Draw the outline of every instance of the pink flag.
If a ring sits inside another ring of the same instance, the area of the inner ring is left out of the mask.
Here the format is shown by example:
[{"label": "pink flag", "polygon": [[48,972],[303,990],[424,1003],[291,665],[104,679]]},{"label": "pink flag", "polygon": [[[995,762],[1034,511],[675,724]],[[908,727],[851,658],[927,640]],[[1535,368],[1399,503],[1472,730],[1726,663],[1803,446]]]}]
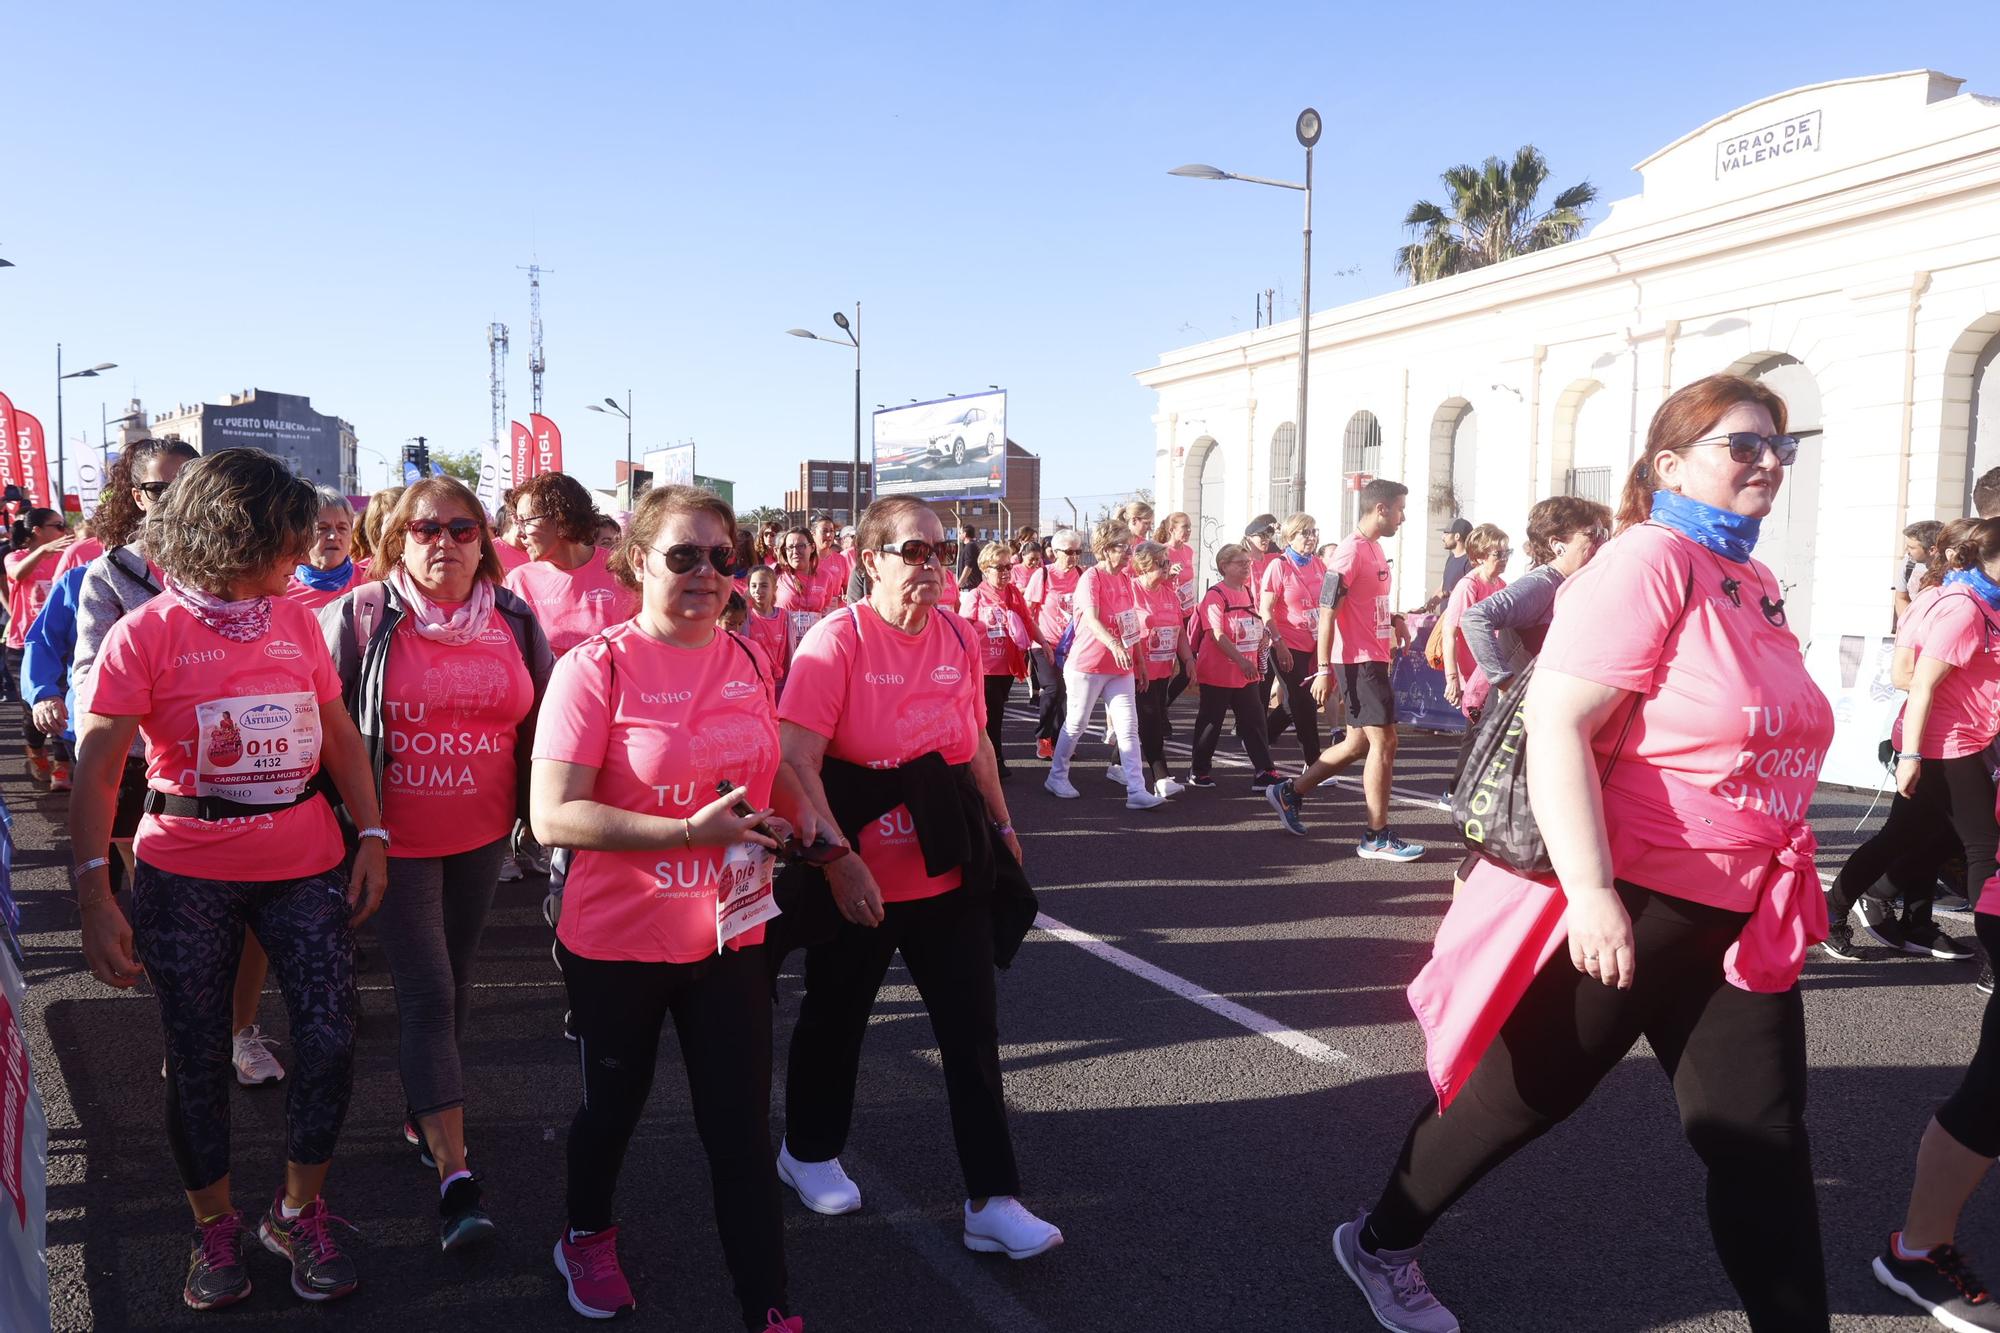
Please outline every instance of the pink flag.
[{"label": "pink flag", "polygon": [[534,452],[532,435],[528,427],[513,420],[510,424],[510,434],[512,458],[512,486],[518,488],[534,475]]},{"label": "pink flag", "polygon": [[14,411],[15,466],[19,484],[33,506],[50,507],[52,494],[43,427],[38,418],[24,411]]},{"label": "pink flag", "polygon": [[552,420],[539,414],[531,414],[535,444],[535,469],[537,473],[563,470],[562,439],[560,430]]}]

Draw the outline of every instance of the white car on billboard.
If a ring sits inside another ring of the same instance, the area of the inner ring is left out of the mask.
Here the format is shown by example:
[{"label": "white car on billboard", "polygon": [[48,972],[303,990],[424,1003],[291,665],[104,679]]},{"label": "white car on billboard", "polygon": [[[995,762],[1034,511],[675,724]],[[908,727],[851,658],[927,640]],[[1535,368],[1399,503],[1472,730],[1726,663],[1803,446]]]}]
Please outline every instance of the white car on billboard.
[{"label": "white car on billboard", "polygon": [[993,456],[1000,440],[995,419],[985,408],[970,407],[949,420],[928,442],[928,452],[954,467],[962,465],[971,457],[989,458]]}]

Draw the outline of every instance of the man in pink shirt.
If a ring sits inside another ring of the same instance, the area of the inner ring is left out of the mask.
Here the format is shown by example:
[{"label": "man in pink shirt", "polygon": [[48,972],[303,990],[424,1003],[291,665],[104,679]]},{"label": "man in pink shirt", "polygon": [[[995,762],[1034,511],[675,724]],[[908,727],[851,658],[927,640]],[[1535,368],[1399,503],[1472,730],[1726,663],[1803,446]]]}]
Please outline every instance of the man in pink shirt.
[{"label": "man in pink shirt", "polygon": [[1424,848],[1396,837],[1388,826],[1388,804],[1397,739],[1395,698],[1388,670],[1393,649],[1408,642],[1403,617],[1391,612],[1391,576],[1379,539],[1395,535],[1404,521],[1408,488],[1400,483],[1379,478],[1366,484],[1360,495],[1361,516],[1355,532],[1338,544],[1321,593],[1312,694],[1321,705],[1346,696],[1347,734],[1295,779],[1266,788],[1266,795],[1287,831],[1302,837],[1306,831],[1300,813],[1303,796],[1357,760],[1365,758],[1363,789],[1368,824],[1356,852],[1363,858],[1405,862],[1421,858]]}]

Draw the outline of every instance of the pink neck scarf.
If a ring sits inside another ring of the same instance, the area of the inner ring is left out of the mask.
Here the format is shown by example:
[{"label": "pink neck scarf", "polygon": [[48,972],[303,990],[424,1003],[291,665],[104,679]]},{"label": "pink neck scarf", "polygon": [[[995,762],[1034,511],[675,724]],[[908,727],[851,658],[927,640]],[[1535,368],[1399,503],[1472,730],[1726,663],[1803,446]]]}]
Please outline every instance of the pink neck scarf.
[{"label": "pink neck scarf", "polygon": [[237,601],[229,601],[201,589],[184,586],[170,575],[163,575],[164,587],[175,597],[179,604],[209,629],[234,642],[249,643],[263,638],[270,629],[272,598],[268,595]]},{"label": "pink neck scarf", "polygon": [[405,604],[407,617],[414,631],[428,640],[448,646],[461,646],[471,643],[485,629],[495,604],[494,584],[486,578],[476,578],[470,598],[448,614],[421,591],[402,566],[391,570],[387,581]]}]

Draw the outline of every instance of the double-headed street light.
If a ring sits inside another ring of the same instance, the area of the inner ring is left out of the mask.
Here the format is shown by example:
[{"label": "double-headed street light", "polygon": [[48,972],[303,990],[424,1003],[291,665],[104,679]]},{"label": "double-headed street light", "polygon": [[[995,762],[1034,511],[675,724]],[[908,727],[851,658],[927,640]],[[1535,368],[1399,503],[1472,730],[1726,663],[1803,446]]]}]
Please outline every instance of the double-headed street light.
[{"label": "double-headed street light", "polygon": [[601,404],[588,404],[585,410],[622,417],[626,425],[626,479],[628,506],[635,506],[632,475],[632,430],[631,403],[632,391],[628,388],[626,405],[622,407],[612,398],[608,396],[603,399]]},{"label": "double-headed street light", "polygon": [[94,366],[66,374],[62,371],[62,348],[59,342],[56,347],[56,385],[58,402],[57,421],[58,451],[56,485],[55,490],[56,508],[59,513],[63,512],[63,499],[66,489],[63,396],[63,381],[70,378],[96,377],[100,372],[116,368],[116,363],[100,363]]},{"label": "double-headed street light", "polygon": [[855,355],[855,385],[853,451],[850,472],[850,521],[858,524],[861,510],[859,482],[861,459],[861,345],[859,330],[861,305],[857,301],[852,324],[843,312],[836,311],[831,317],[843,336],[835,337],[818,334],[802,328],[793,328],[787,331],[793,336],[852,347]]},{"label": "double-headed street light", "polygon": [[1171,170],[1169,174],[1203,180],[1233,180],[1300,191],[1304,193],[1303,263],[1296,418],[1292,483],[1296,507],[1304,507],[1308,395],[1308,359],[1312,222],[1313,149],[1321,137],[1323,126],[1319,114],[1310,107],[1300,112],[1295,125],[1296,138],[1305,151],[1305,177],[1304,184],[1232,172],[1204,164],[1189,164]]}]

